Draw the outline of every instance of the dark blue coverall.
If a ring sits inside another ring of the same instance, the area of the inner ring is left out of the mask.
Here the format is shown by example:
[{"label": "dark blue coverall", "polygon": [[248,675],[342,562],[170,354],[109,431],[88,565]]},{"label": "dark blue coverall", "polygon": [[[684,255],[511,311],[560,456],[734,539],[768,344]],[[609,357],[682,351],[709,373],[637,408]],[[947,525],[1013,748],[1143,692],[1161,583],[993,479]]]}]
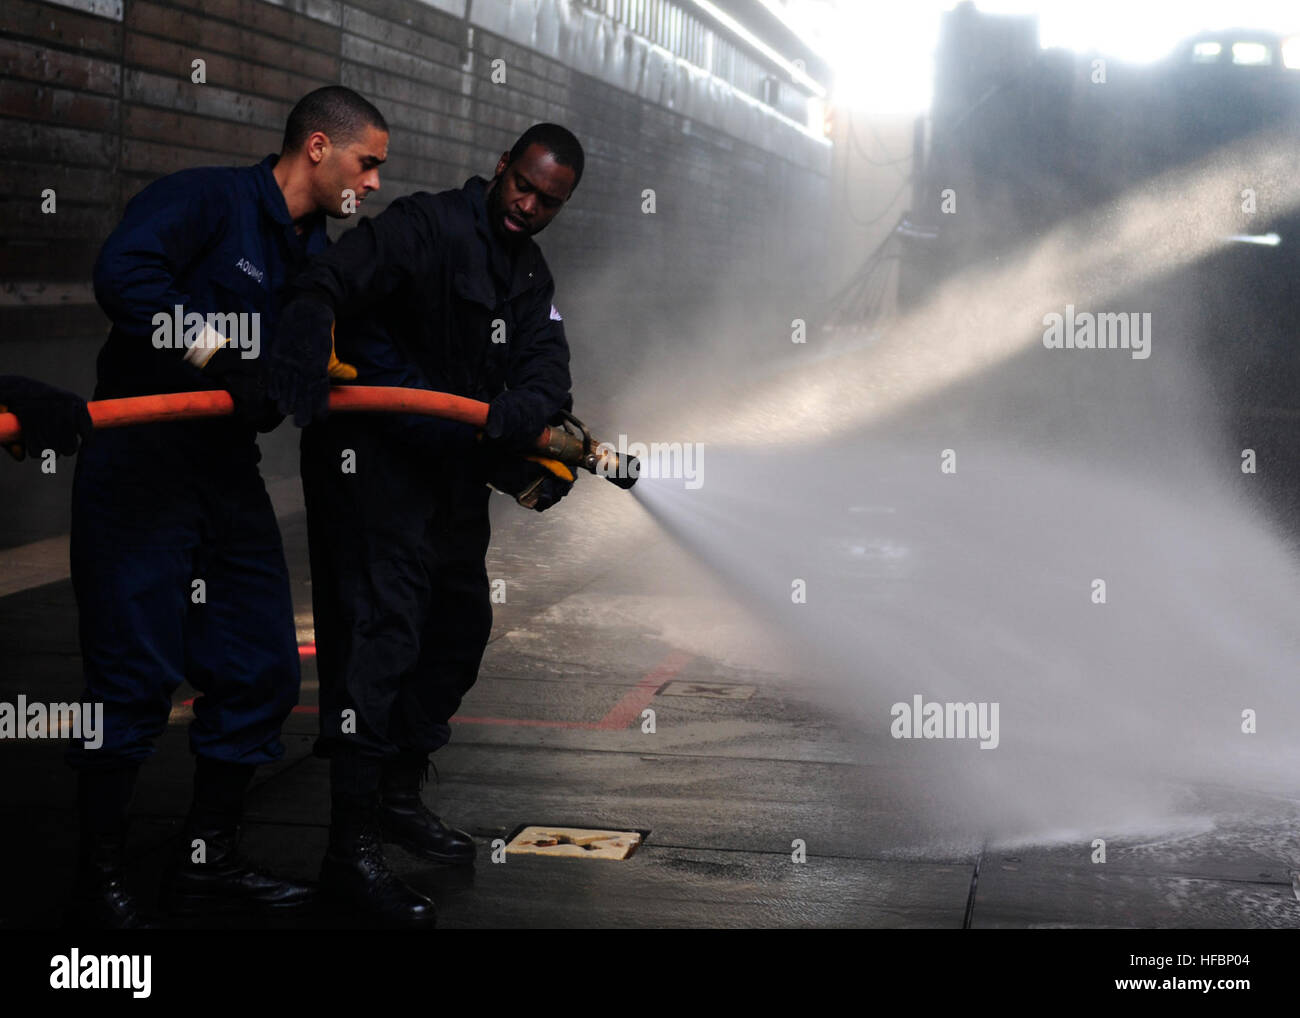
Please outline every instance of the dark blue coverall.
[{"label": "dark blue coverall", "polygon": [[[71,559],[88,700],[105,703],[104,745],[92,751],[75,744],[68,757],[74,767],[116,767],[145,760],[168,722],[172,694],[184,679],[200,691],[190,729],[191,748],[200,757],[252,766],[281,758],[280,727],[298,699],[300,673],[288,576],[277,521],[257,467],[256,426],[234,417],[211,420],[143,425],[100,431],[78,458],[73,495]],[[258,313],[262,348],[273,338],[284,286],[327,242],[323,215],[298,234],[272,171],[277,157],[271,155],[256,166],[183,170],[154,182],[133,198],[100,253],[94,272],[95,294],[113,326],[99,357],[96,399],[227,387],[218,379],[184,361],[185,348],[156,348],[154,315],[181,305],[186,312]],[[204,581],[207,603],[195,603],[193,581]]]},{"label": "dark blue coverall", "polygon": [[[489,539],[487,464],[468,425],[412,415],[345,414],[303,431],[302,470],[308,517],[321,711],[320,755],[330,756],[341,747],[378,759],[432,752],[450,740],[449,720],[476,679],[493,620],[485,562]],[[554,283],[540,251],[531,239],[509,248],[492,231],[487,220],[484,180],[475,176],[461,189],[407,196],[347,233],[294,284],[294,296],[318,300],[335,309],[337,356],[358,368],[357,384],[423,387],[489,401],[507,389],[523,433],[537,435],[559,409],[571,406],[568,344],[553,301]],[[356,733],[341,734],[343,711],[355,711]],[[354,471],[343,468],[350,450]]]}]

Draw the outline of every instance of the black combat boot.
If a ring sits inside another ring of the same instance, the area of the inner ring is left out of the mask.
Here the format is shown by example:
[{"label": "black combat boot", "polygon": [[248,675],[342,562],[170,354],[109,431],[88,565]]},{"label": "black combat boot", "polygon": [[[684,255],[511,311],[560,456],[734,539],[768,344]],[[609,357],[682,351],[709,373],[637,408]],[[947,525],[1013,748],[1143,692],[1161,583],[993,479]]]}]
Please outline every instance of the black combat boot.
[{"label": "black combat boot", "polygon": [[239,851],[239,819],[242,814],[244,792],[256,768],[252,765],[235,764],[199,756],[196,762],[194,800],[179,849],[164,878],[161,899],[163,908],[172,914],[187,915],[210,912],[287,909],[304,905],[314,897],[313,889],[254,867]]},{"label": "black combat boot", "polygon": [[332,810],[329,845],[322,867],[320,880],[322,892],[362,913],[394,925],[429,928],[436,924],[436,909],[433,901],[409,886],[387,867],[378,833],[377,816],[380,762],[348,754],[332,757],[331,762]]},{"label": "black combat boot", "polygon": [[383,764],[379,818],[382,838],[386,842],[393,843],[422,858],[440,863],[454,865],[472,865],[476,849],[474,840],[468,833],[448,826],[423,803],[420,790],[427,775],[428,761],[426,754],[405,752]]},{"label": "black combat boot", "polygon": [[151,928],[138,903],[126,887],[123,873],[128,809],[138,768],[131,766],[107,770],[85,769],[78,771],[78,808],[80,827],[77,870],[72,900],[64,921],[67,928],[118,929]]}]

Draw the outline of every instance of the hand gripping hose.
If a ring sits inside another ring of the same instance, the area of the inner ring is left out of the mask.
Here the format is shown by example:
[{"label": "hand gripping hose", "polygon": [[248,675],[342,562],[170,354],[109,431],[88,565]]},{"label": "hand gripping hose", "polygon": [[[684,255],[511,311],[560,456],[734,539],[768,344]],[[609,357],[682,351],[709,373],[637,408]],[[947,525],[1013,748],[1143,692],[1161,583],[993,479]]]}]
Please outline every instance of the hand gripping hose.
[{"label": "hand gripping hose", "polygon": [[[488,403],[446,393],[410,388],[348,385],[330,389],[329,412],[375,412],[410,413],[456,420],[481,429],[487,425]],[[233,400],[226,391],[214,390],[133,397],[89,402],[87,406],[94,426],[98,429],[138,424],[226,416],[233,413]],[[624,457],[622,462],[613,446],[597,442],[577,419],[566,414],[563,426],[545,428],[535,444],[540,455],[605,476],[619,487],[630,488],[640,472],[636,457]],[[17,441],[22,433],[16,415],[0,412],[0,445]]]}]

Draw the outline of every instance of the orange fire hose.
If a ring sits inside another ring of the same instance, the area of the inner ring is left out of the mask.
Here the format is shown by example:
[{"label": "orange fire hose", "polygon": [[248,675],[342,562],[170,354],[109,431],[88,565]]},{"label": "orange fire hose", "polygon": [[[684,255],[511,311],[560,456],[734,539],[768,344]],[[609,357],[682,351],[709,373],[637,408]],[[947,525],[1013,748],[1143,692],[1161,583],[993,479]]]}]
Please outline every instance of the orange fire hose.
[{"label": "orange fire hose", "polygon": [[[348,386],[332,388],[328,406],[331,412],[378,412],[411,413],[441,417],[466,423],[481,428],[486,425],[488,405],[483,402],[440,392],[396,387]],[[233,400],[226,391],[216,390],[153,395],[88,402],[88,407],[92,421],[97,429],[147,423],[225,416],[233,413]],[[20,432],[17,416],[0,412],[0,444],[19,440]]]},{"label": "orange fire hose", "polygon": [[[488,403],[446,393],[412,388],[349,385],[332,387],[329,397],[329,412],[376,412],[421,414],[462,422],[478,428],[487,427]],[[215,390],[152,395],[88,402],[88,409],[95,429],[150,423],[225,416],[233,414],[233,400],[226,391]],[[576,418],[565,415],[582,433],[565,428],[545,427],[536,442],[538,462],[578,466],[610,478],[618,487],[630,488],[640,472],[634,457],[625,457],[622,469],[619,455],[595,441]],[[20,440],[21,430],[16,415],[0,412],[0,446]],[[566,470],[552,470],[564,477]]]},{"label": "orange fire hose", "polygon": [[[345,412],[420,413],[432,417],[441,417],[482,428],[487,425],[487,403],[446,393],[433,393],[427,389],[401,389],[377,385],[334,386],[329,395],[330,413]],[[152,424],[158,421],[192,420],[198,417],[224,417],[234,412],[234,403],[229,394],[219,389],[197,393],[168,393],[121,399],[102,399],[86,404],[96,428],[120,428],[128,424]],[[13,413],[0,413],[0,443],[17,441],[21,430]]]}]

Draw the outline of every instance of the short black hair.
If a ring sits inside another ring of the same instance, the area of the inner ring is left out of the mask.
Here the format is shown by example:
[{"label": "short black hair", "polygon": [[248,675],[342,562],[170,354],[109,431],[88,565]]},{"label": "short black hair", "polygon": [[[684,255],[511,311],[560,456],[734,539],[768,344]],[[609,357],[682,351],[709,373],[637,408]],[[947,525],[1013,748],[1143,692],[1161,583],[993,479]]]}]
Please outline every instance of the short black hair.
[{"label": "short black hair", "polygon": [[571,168],[574,174],[573,190],[575,190],[582,176],[585,156],[582,147],[575,135],[564,127],[551,123],[539,123],[528,128],[516,141],[509,154],[509,162],[514,164],[532,144],[542,145],[552,156],[556,163]]},{"label": "short black hair", "polygon": [[386,120],[377,108],[352,89],[339,85],[321,87],[309,93],[299,100],[290,113],[286,125],[282,148],[284,152],[296,151],[303,146],[312,133],[320,131],[330,137],[332,144],[343,145],[353,141],[368,125],[387,132],[388,126]]}]

